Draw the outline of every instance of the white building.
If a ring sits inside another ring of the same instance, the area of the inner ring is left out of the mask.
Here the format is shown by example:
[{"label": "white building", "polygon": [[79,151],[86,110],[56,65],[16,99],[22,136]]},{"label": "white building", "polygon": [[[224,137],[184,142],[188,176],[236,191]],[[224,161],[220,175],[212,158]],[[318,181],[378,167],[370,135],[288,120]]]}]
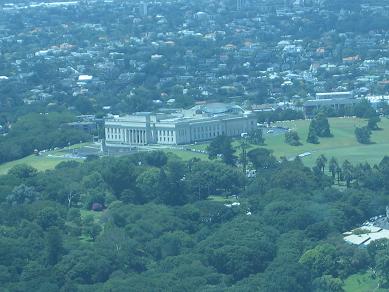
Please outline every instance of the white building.
[{"label": "white building", "polygon": [[211,103],[213,104],[198,105],[188,110],[180,110],[169,113],[151,113],[145,112],[121,117],[117,116],[108,117],[105,121],[105,138],[107,144],[130,145],[165,144],[171,145],[184,144],[188,144],[196,142],[210,140],[220,135],[237,136],[255,129],[257,121],[255,115],[251,112],[244,111],[241,107],[234,105],[218,103]]},{"label": "white building", "polygon": [[317,100],[330,99],[352,99],[353,97],[353,92],[349,91],[344,91],[346,92],[328,92],[316,93],[316,98]]}]

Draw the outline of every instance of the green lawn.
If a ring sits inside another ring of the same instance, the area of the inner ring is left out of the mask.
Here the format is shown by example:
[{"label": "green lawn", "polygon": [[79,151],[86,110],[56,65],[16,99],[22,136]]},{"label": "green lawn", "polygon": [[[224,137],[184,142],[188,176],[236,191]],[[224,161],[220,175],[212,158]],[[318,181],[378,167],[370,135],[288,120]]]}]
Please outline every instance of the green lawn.
[{"label": "green lawn", "polygon": [[[76,149],[80,148],[84,146],[90,145],[92,143],[84,143],[72,145],[63,149],[56,150],[47,152],[41,156],[32,155],[16,160],[1,164],[0,165],[0,175],[3,175],[7,173],[9,169],[10,169],[16,165],[21,164],[26,164],[31,166],[35,168],[40,171],[44,171],[49,169],[53,169],[58,163],[65,161],[74,160],[70,158],[52,157],[46,155],[50,154],[54,156],[59,156],[65,154],[67,150]],[[83,160],[77,159],[78,162]]]},{"label": "green lawn", "polygon": [[349,277],[344,281],[344,285],[343,287],[345,291],[346,292],[380,292],[389,291],[386,289],[378,288],[378,279],[373,279],[370,272],[365,272],[367,273],[359,274],[355,274]]},{"label": "green lawn", "polygon": [[199,158],[203,160],[208,160],[208,156],[206,154],[188,151],[184,150],[176,149],[160,149],[163,151],[167,153],[172,153],[176,155],[180,158],[184,160],[189,160],[193,158]]},{"label": "green lawn", "polygon": [[0,175],[3,175],[7,173],[9,169],[10,169],[14,166],[20,164],[26,164],[31,166],[35,168],[40,171],[43,171],[48,169],[52,169],[59,163],[64,161],[68,161],[70,159],[62,158],[58,158],[43,156],[39,156],[31,155],[21,159],[1,164],[0,167]]},{"label": "green lawn", "polygon": [[[264,147],[274,150],[274,155],[279,158],[283,156],[290,158],[294,157],[301,153],[308,152],[313,153],[303,158],[304,163],[308,166],[313,166],[317,157],[323,153],[328,159],[333,156],[337,158],[340,163],[347,159],[353,163],[365,162],[374,163],[378,163],[385,155],[389,155],[389,119],[383,118],[379,125],[383,130],[373,132],[371,139],[374,144],[366,145],[359,144],[356,140],[354,132],[355,128],[367,125],[367,120],[355,118],[330,118],[329,121],[333,138],[320,138],[320,144],[315,145],[306,142],[306,140],[310,120],[302,120],[287,122],[278,122],[274,125],[290,128],[297,131],[300,137],[302,144],[301,146],[291,146],[285,143],[283,134],[277,135],[265,135],[266,143]],[[164,151],[173,153],[185,160],[195,157],[203,159],[207,159],[207,155],[199,153],[187,151],[166,149]],[[208,147],[208,142],[196,145],[188,145],[189,148],[204,150]],[[240,139],[235,139],[233,144],[239,154]],[[251,146],[250,149],[252,149],[257,146]]]},{"label": "green lawn", "polygon": [[310,121],[306,120],[287,122],[278,122],[276,125],[288,127],[298,132],[303,145],[299,146],[291,146],[284,143],[284,135],[270,136],[266,136],[266,147],[272,149],[277,157],[285,156],[289,158],[305,152],[310,152],[313,154],[302,159],[308,165],[313,165],[317,157],[322,154],[328,157],[334,156],[340,161],[347,159],[354,163],[363,162],[376,163],[380,161],[385,155],[389,155],[389,119],[384,118],[379,125],[383,130],[373,132],[371,139],[374,144],[366,145],[359,144],[356,140],[354,132],[356,126],[363,126],[367,124],[366,120],[354,118],[331,118],[329,121],[333,138],[320,138],[320,144],[316,145],[304,142],[307,136]]}]

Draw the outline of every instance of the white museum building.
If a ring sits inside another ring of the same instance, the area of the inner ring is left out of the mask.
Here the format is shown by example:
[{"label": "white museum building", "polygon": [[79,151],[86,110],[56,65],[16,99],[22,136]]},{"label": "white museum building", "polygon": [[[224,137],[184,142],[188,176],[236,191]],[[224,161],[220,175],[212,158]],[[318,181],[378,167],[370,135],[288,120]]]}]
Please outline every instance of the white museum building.
[{"label": "white museum building", "polygon": [[255,115],[250,111],[246,111],[237,105],[218,103],[211,103],[209,104],[197,105],[192,108],[187,110],[182,109],[156,113],[144,112],[139,112],[131,115],[121,116],[110,115],[105,120],[105,141],[107,144],[130,145],[167,144],[169,145],[188,144],[203,141],[210,140],[220,135],[237,136],[250,131],[256,128],[257,123]]}]

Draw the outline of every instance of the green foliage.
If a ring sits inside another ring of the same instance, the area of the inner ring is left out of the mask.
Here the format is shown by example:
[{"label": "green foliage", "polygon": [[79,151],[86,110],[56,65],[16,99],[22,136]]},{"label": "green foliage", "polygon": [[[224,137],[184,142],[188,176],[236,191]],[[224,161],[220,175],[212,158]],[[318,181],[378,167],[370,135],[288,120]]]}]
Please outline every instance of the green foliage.
[{"label": "green foliage", "polygon": [[47,263],[50,265],[54,265],[58,262],[63,251],[62,235],[58,229],[59,228],[50,228],[47,233],[46,238]]},{"label": "green foliage", "polygon": [[347,160],[345,160],[342,165],[342,175],[345,181],[346,181],[347,187],[350,187],[350,183],[351,181],[354,177],[354,173],[352,164]]},{"label": "green foliage", "polygon": [[11,168],[8,172],[8,174],[13,175],[19,178],[23,179],[35,176],[37,173],[37,169],[25,164],[20,164]]},{"label": "green foliage", "polygon": [[63,223],[63,221],[58,211],[56,210],[52,207],[48,207],[43,209],[38,212],[36,220],[39,225],[45,230],[46,230],[52,227],[62,227]]},{"label": "green foliage", "polygon": [[167,158],[166,154],[162,151],[154,151],[147,153],[146,158],[147,163],[152,166],[159,167],[160,167],[164,166],[167,162]]},{"label": "green foliage", "polygon": [[80,130],[73,129],[66,126],[66,123],[74,121],[75,117],[69,113],[52,112],[47,114],[43,113],[39,114],[33,113],[20,117],[13,125],[7,136],[0,136],[0,162],[4,162],[21,158],[22,157],[33,154],[35,149],[42,150],[57,147],[63,147],[69,144],[75,144],[80,142],[89,140],[89,135]]},{"label": "green foliage", "polygon": [[367,128],[372,131],[378,130],[380,129],[378,125],[378,124],[381,120],[379,116],[377,115],[375,115],[370,117],[369,116]]},{"label": "green foliage", "polygon": [[323,154],[319,156],[316,161],[316,165],[318,168],[319,169],[324,173],[326,164],[327,163],[327,159]]},{"label": "green foliage", "polygon": [[248,133],[248,135],[247,139],[251,144],[258,145],[264,145],[265,141],[265,139],[263,136],[263,130],[260,128],[256,128]]},{"label": "green foliage", "polygon": [[306,141],[309,143],[314,144],[319,144],[319,140],[314,124],[310,123],[307,139]]},{"label": "green foliage", "polygon": [[248,158],[257,170],[264,169],[272,169],[277,167],[277,162],[276,158],[272,155],[272,151],[265,148],[256,148],[252,150],[250,150],[247,154]]},{"label": "green foliage", "polygon": [[359,103],[355,105],[354,110],[356,116],[360,118],[369,118],[374,117],[378,114],[376,112],[369,101],[366,99],[362,99]]},{"label": "green foliage", "polygon": [[15,187],[12,191],[7,197],[6,200],[9,204],[14,205],[19,205],[27,203],[31,203],[39,199],[41,195],[37,192],[36,192],[34,187],[30,187],[25,185],[26,184],[22,184],[20,185]]},{"label": "green foliage", "polygon": [[337,267],[336,254],[336,249],[333,245],[327,244],[320,244],[314,248],[307,251],[303,254],[299,261],[302,264],[308,266],[312,273],[316,277],[322,275],[335,275]]},{"label": "green foliage", "polygon": [[386,248],[378,251],[375,257],[376,267],[376,268],[378,272],[382,278],[382,281],[386,284],[388,284],[389,282],[389,253],[388,255],[389,250],[387,247]]},{"label": "green foliage", "polygon": [[297,132],[295,131],[289,131],[285,133],[285,143],[286,143],[292,146],[297,146],[301,145],[300,138]]},{"label": "green foliage", "polygon": [[331,174],[333,179],[335,179],[335,177],[338,171],[339,167],[339,165],[337,159],[335,157],[331,157],[331,158],[328,165],[328,170],[329,170]]},{"label": "green foliage", "polygon": [[313,284],[315,290],[313,291],[322,292],[330,291],[337,292],[342,292],[344,291],[343,287],[343,283],[341,279],[333,277],[329,275],[325,275],[321,277],[316,279],[315,280]]},{"label": "green foliage", "polygon": [[355,135],[358,142],[362,144],[369,144],[371,143],[370,139],[371,133],[370,129],[367,127],[356,127],[355,130]]},{"label": "green foliage", "polygon": [[[257,169],[257,178],[247,179],[239,168],[217,161],[183,161],[174,156],[135,154],[127,157],[95,159],[86,163],[63,163],[53,170],[24,176],[24,167],[0,179],[1,200],[0,207],[0,287],[12,291],[55,291],[81,289],[110,289],[125,291],[134,286],[138,291],[155,290],[189,291],[213,289],[224,291],[340,291],[341,280],[372,265],[380,268],[379,277],[384,280],[386,244],[380,242],[364,251],[353,247],[339,240],[341,233],[384,208],[388,201],[381,191],[386,189],[385,179],[389,176],[389,159],[385,157],[377,167],[362,165],[354,166],[347,161],[342,164],[341,177],[350,188],[339,191],[331,186],[333,180],[321,172],[327,163],[318,164],[319,174],[304,166],[300,159],[278,162],[268,149],[258,148],[247,152],[248,161]],[[99,212],[89,211],[91,202],[101,202],[106,208]],[[224,197],[240,204],[228,205],[226,200],[206,200],[210,196]],[[331,159],[332,169],[337,165],[336,159]],[[373,184],[372,177],[379,182]]]},{"label": "green foliage", "polygon": [[236,159],[235,154],[234,156],[235,151],[232,146],[232,142],[231,138],[223,135],[221,135],[212,140],[207,149],[209,157],[209,159],[214,159],[220,156],[223,161],[224,162],[229,165],[234,165]]},{"label": "green foliage", "polygon": [[[319,137],[332,137],[328,120],[324,113],[320,112],[311,120],[310,127],[309,125],[310,132],[314,130],[313,134],[314,132]],[[308,136],[309,138],[309,133]]]},{"label": "green foliage", "polygon": [[262,123],[266,123],[265,122],[269,123],[277,121],[286,121],[304,119],[304,114],[302,111],[298,111],[290,109],[286,109],[284,110],[280,108],[278,108],[274,111],[268,112],[261,112],[257,114],[258,121]]}]

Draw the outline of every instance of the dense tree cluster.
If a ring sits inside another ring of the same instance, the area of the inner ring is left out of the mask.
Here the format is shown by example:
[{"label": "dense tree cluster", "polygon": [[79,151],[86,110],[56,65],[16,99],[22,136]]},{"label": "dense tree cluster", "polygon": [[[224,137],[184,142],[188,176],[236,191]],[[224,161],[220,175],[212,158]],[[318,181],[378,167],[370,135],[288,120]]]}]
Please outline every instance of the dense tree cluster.
[{"label": "dense tree cluster", "polygon": [[304,113],[301,111],[294,110],[290,109],[286,109],[284,110],[280,108],[277,108],[276,110],[268,112],[266,111],[257,113],[258,122],[263,123],[270,123],[276,121],[280,121],[297,120],[304,119]]},{"label": "dense tree cluster", "polygon": [[48,113],[31,113],[19,118],[13,125],[6,136],[0,136],[0,163],[17,159],[33,154],[35,149],[39,150],[39,151],[56,147],[63,147],[71,144],[75,144],[84,141],[90,140],[90,136],[81,130],[71,128],[66,126],[66,123],[72,122],[76,119],[72,114],[68,113],[50,112]]},{"label": "dense tree cluster", "polygon": [[[353,165],[346,161],[341,168],[335,158],[330,160],[329,168],[334,178],[340,168],[342,181],[347,179],[348,189],[331,188],[333,180],[323,172],[327,159],[318,160],[319,172],[305,167],[300,160],[279,162],[265,147],[247,152],[248,161],[258,170],[256,178],[246,179],[239,168],[218,161],[184,160],[159,152],[144,153],[118,158],[90,158],[85,163],[69,162],[59,164],[53,171],[39,172],[28,166],[17,166],[0,178],[0,287],[6,291],[128,291],[129,287],[135,291],[194,291],[198,290],[235,291],[342,291],[342,280],[350,274],[366,270],[369,265],[376,267],[382,277],[387,278],[385,248],[380,245],[367,251],[353,247],[343,242],[341,233],[368,218],[383,212],[389,199],[384,192],[389,190],[389,158],[384,158],[378,166]],[[240,206],[228,204],[208,198],[215,195],[219,198],[239,197]]]}]

